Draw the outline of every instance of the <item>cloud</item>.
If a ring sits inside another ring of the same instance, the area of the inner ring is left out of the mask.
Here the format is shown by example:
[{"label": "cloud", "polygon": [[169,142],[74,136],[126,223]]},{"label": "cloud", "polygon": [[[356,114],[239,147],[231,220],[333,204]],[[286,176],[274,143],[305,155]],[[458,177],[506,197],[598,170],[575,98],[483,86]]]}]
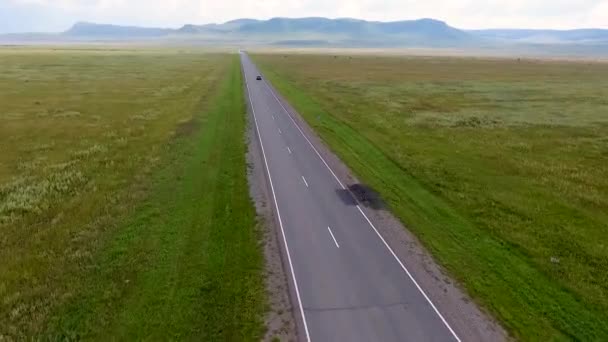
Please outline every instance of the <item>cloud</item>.
[{"label": "cloud", "polygon": [[587,21],[590,26],[594,25],[594,23],[604,23],[605,26],[608,22],[608,0],[599,3],[592,9],[588,15]]},{"label": "cloud", "polygon": [[428,17],[444,20],[453,26],[465,28],[507,27],[560,28],[589,27],[608,27],[608,0],[411,0],[136,0],[0,0],[0,32],[10,31],[55,30],[64,29],[76,21],[82,20],[107,23],[152,26],[177,27],[187,23],[221,22],[240,17],[267,18],[278,16],[299,17],[305,16],[352,17],[375,20],[395,20]]}]

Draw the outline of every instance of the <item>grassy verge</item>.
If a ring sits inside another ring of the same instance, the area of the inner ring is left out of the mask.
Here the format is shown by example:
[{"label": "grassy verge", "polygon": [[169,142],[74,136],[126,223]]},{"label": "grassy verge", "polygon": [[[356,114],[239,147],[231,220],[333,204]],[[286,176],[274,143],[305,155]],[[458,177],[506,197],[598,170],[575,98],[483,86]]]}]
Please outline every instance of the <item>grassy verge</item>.
[{"label": "grassy verge", "polygon": [[608,199],[606,179],[606,117],[601,114],[605,108],[607,65],[596,64],[439,58],[401,58],[287,55],[260,55],[254,57],[268,78],[294,106],[321,137],[362,180],[380,192],[393,211],[421,240],[434,255],[466,288],[471,295],[500,319],[515,337],[527,340],[603,340],[608,338],[608,283],[606,238]]},{"label": "grassy verge", "polygon": [[[24,94],[5,97],[0,106],[3,123],[0,130],[11,129],[12,136],[2,134],[3,146],[14,146],[11,153],[2,155],[0,204],[2,239],[0,274],[0,338],[17,339],[147,339],[256,340],[262,336],[265,305],[262,269],[263,264],[253,207],[248,196],[245,159],[245,113],[239,57],[173,50],[151,51],[18,51],[3,51],[1,57],[16,61],[2,66],[13,68],[2,74],[15,88],[29,90]],[[17,180],[19,167],[36,164],[21,174],[28,179]],[[25,195],[38,196],[29,201],[17,201]],[[79,177],[60,177],[55,174],[74,173]],[[38,184],[44,193],[29,189]]]},{"label": "grassy verge", "polygon": [[108,334],[120,339],[146,339],[253,340],[260,338],[264,291],[261,276],[263,262],[258,246],[258,238],[255,228],[255,214],[248,196],[245,172],[245,145],[244,140],[245,114],[239,60],[233,56],[227,79],[220,85],[219,96],[199,119],[203,127],[193,132],[193,138],[184,139],[172,163],[160,173],[158,183],[150,197],[100,254],[96,268],[87,283],[86,290],[60,314],[54,327],[62,336],[96,336],[102,338]]}]

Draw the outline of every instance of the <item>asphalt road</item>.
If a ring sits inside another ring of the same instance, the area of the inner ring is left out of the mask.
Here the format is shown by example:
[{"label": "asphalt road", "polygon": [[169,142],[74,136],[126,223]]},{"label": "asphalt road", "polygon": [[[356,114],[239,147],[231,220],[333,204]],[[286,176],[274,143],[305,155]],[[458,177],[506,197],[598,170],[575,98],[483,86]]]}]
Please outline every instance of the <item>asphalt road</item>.
[{"label": "asphalt road", "polygon": [[299,316],[299,335],[302,340],[325,341],[459,341],[458,336],[388,245],[354,199],[305,135],[291,115],[283,106],[265,80],[256,80],[256,75],[262,75],[244,52],[241,57],[251,111],[253,115],[265,165],[275,213],[281,230],[291,283]]}]

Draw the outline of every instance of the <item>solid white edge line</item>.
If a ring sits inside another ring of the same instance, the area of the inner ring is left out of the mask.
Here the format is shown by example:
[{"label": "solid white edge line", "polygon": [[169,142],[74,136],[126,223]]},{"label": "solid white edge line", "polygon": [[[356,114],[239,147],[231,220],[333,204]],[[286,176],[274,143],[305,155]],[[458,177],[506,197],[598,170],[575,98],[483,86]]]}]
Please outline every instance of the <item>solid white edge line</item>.
[{"label": "solid white edge line", "polygon": [[[401,267],[405,272],[441,320],[448,329],[457,342],[461,342],[461,340],[425,292],[418,283],[410,272],[401,261],[393,250],[388,244],[368,217],[358,204],[357,208],[375,232],[392,255],[397,261]],[[346,190],[346,188],[314,146],[310,141],[279,99],[267,82],[264,82],[267,88],[288,116],[305,139],[325,165],[342,188]]]},{"label": "solid white edge line", "polygon": [[340,247],[332,231],[330,230],[332,229],[328,226],[327,228],[337,248],[341,248]]},{"label": "solid white edge line", "polygon": [[304,176],[302,176],[302,178],[307,188],[308,186],[309,188],[309,185]]},{"label": "solid white edge line", "polygon": [[291,274],[294,282],[294,286],[302,318],[307,342],[311,341],[306,319],[301,299],[298,285],[291,258],[287,241],[280,214],[280,212],[275,193],[273,183],[264,149],[254,108],[251,97],[245,68],[243,64],[243,73],[247,90],[248,97],[253,115],[257,133],[258,133],[258,138],[262,152],[264,161],[269,179],[272,194],[283,239],[286,251]]}]

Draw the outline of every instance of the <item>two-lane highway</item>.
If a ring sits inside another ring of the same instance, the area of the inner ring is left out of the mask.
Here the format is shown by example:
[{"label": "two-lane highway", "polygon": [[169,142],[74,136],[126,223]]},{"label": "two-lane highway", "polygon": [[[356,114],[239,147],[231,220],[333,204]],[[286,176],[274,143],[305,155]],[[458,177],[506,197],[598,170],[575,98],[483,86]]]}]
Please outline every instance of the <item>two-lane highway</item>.
[{"label": "two-lane highway", "polygon": [[305,340],[322,341],[459,341],[458,336],[379,233],[362,209],[340,196],[339,192],[347,193],[346,189],[265,81],[255,79],[261,74],[245,53],[241,57],[249,102],[261,148],[275,212],[280,228],[290,274],[300,319],[300,337]]}]

